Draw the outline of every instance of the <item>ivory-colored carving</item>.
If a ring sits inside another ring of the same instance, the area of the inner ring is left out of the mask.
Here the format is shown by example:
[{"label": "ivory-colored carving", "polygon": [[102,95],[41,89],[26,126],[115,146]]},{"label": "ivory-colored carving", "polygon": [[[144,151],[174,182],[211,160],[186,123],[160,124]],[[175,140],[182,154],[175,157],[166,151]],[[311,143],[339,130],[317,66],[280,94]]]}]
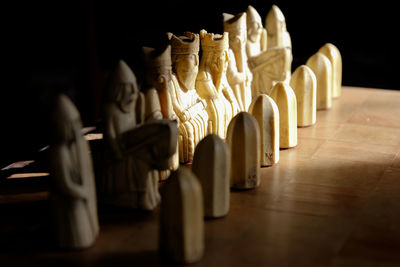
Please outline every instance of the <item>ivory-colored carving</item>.
[{"label": "ivory-colored carving", "polygon": [[50,148],[50,161],[54,186],[51,193],[52,211],[54,221],[55,235],[58,246],[65,248],[79,249],[91,246],[95,241],[99,232],[99,227],[97,211],[96,191],[92,161],[88,144],[81,132],[82,125],[79,112],[69,98],[64,95],[60,95],[56,101],[56,108],[53,114],[54,131]]},{"label": "ivory-colored carving", "polygon": [[231,121],[228,128],[226,141],[231,150],[231,187],[238,189],[249,189],[257,187],[260,183],[260,129],[257,120],[250,114],[246,112],[240,112]]},{"label": "ivory-colored carving", "polygon": [[230,172],[231,164],[230,152],[228,146],[221,138],[214,134],[211,134],[204,138],[198,145],[195,152],[192,168],[192,170],[199,180],[202,186],[203,191],[204,209],[204,213],[205,217],[218,218],[226,215],[229,211],[230,191]]},{"label": "ivory-colored carving", "polygon": [[185,167],[180,167],[177,171],[173,172],[161,190],[162,199],[160,214],[160,237],[159,242],[160,254],[164,260],[178,263],[192,263],[200,260],[204,252],[204,222],[203,199],[201,184],[191,170]]},{"label": "ivory-colored carving", "polygon": [[257,98],[255,98],[249,109],[249,113],[253,115],[257,121],[259,125],[260,131],[260,166],[269,166],[275,164],[279,161],[279,111],[277,106],[274,100],[270,97],[264,94],[260,94]]},{"label": "ivory-colored carving", "polygon": [[[151,210],[155,208],[161,200],[158,191],[159,170],[167,169],[164,164],[172,154],[171,149],[176,149],[177,135],[176,123],[162,120],[155,120],[142,125],[145,116],[137,113],[148,113],[156,118],[162,117],[157,92],[153,90],[148,90],[145,97],[139,92],[134,74],[124,61],[120,61],[112,77],[112,81],[109,88],[108,97],[105,107],[105,139],[108,146],[106,151],[105,168],[99,187],[99,191],[102,202],[118,206]],[[144,108],[145,103],[153,108]]]},{"label": "ivory-colored carving", "polygon": [[202,51],[203,51],[198,74],[196,80],[196,89],[200,97],[206,100],[207,104],[207,108],[206,108],[209,118],[209,133],[213,133],[218,135],[222,138],[225,138],[226,133],[226,129],[230,121],[239,110],[239,106],[226,78],[226,73],[229,59],[229,55],[228,51],[229,47],[228,37],[228,33],[224,33],[223,35],[208,33],[203,29],[200,33]]},{"label": "ivory-colored carving", "polygon": [[278,82],[272,89],[270,97],[274,100],[277,105],[279,111],[280,129],[279,131],[280,135],[280,148],[291,148],[297,146],[297,109],[296,96],[293,90],[288,83]]},{"label": "ivory-colored carving", "polygon": [[314,73],[316,77],[317,81],[317,110],[328,109],[332,107],[332,70],[331,63],[327,57],[318,51],[317,53],[312,56],[308,59],[306,64]]},{"label": "ivory-colored carving", "polygon": [[257,11],[253,7],[249,6],[247,10],[247,39],[246,48],[248,59],[248,65],[253,75],[251,89],[252,87],[252,99],[256,98],[260,94],[270,94],[271,89],[274,84],[279,81],[288,81],[290,73],[291,64],[292,60],[291,49],[290,47],[274,47],[267,50],[267,44],[266,39],[267,34],[265,29],[263,28],[261,18]]},{"label": "ivory-colored carving", "polygon": [[267,44],[269,49],[276,47],[287,48],[290,54],[290,64],[287,64],[285,69],[286,73],[286,77],[285,82],[289,82],[291,74],[292,48],[291,39],[286,27],[286,23],[285,18],[281,10],[274,4],[267,15],[265,20],[265,24],[267,31],[268,40]]},{"label": "ivory-colored carving", "polygon": [[326,44],[320,48],[319,52],[323,53],[326,57],[327,56],[331,63],[332,67],[332,96],[333,98],[337,98],[341,96],[341,92],[342,72],[342,60],[340,52],[337,47],[330,43]]},{"label": "ivory-colored carving", "polygon": [[[171,81],[172,77],[171,68],[171,49],[170,45],[167,45],[158,49],[147,47],[142,48],[145,66],[145,80],[146,102],[146,121],[164,118],[172,120],[178,119],[177,118],[173,108],[170,95],[171,90]],[[167,170],[160,172],[160,179],[165,180],[169,175],[171,170],[176,170],[179,165],[179,148],[177,144],[176,149],[178,150],[171,157],[170,162],[170,166]]]},{"label": "ivory-colored carving", "polygon": [[251,85],[252,75],[247,63],[246,43],[247,41],[246,13],[240,13],[235,16],[227,13],[223,13],[224,27],[224,31],[229,33],[229,60],[227,72],[227,76],[229,84],[233,90],[234,93],[241,111],[247,111],[251,103],[252,98],[251,91]]},{"label": "ivory-colored carving", "polygon": [[199,62],[199,58],[198,54],[200,46],[199,34],[188,33],[184,33],[184,36],[177,36],[169,34],[171,49],[172,69],[173,73],[172,78],[172,83],[170,92],[170,96],[173,109],[179,120],[179,157],[181,162],[187,162],[193,160],[194,150],[199,141],[206,136],[208,129],[208,115],[206,109],[206,101],[200,98],[195,89],[196,77],[198,73]]},{"label": "ivory-colored carving", "polygon": [[297,102],[297,127],[304,127],[313,125],[316,121],[316,91],[317,81],[315,76],[313,72],[309,67],[305,65],[300,65],[294,72],[291,78],[290,85],[295,93]]}]

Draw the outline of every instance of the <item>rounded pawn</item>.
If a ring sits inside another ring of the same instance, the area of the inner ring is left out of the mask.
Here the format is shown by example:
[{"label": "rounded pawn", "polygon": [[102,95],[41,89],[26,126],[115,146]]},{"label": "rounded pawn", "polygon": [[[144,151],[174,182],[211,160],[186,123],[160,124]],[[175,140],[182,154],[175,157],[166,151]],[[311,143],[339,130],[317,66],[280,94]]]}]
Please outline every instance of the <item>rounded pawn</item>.
[{"label": "rounded pawn", "polygon": [[279,134],[280,132],[280,148],[291,148],[297,146],[297,109],[296,96],[292,88],[286,83],[278,82],[272,89],[270,95],[277,105],[279,111],[280,127]]},{"label": "rounded pawn", "polygon": [[320,48],[318,52],[320,52],[326,56],[327,56],[331,63],[332,67],[332,96],[333,98],[337,98],[341,96],[342,71],[342,60],[340,52],[336,46],[330,43],[326,44]]},{"label": "rounded pawn", "polygon": [[257,187],[260,183],[260,173],[259,169],[260,159],[260,129],[257,120],[250,114],[246,112],[240,112],[232,119],[228,127],[226,140],[231,151],[231,187],[238,189],[249,189]]},{"label": "rounded pawn", "polygon": [[317,80],[317,110],[328,109],[332,107],[332,77],[331,79],[332,71],[331,63],[326,56],[319,52],[318,52],[312,56],[307,60],[306,65],[311,68],[315,75]]},{"label": "rounded pawn", "polygon": [[230,193],[230,170],[231,166],[230,152],[228,146],[221,138],[214,134],[211,134],[204,138],[197,146],[195,151],[192,169],[200,181],[203,189],[204,211],[204,217],[216,218],[224,216],[228,213],[229,209]]},{"label": "rounded pawn", "polygon": [[180,263],[192,263],[200,260],[203,255],[204,249],[204,218],[202,188],[198,180],[191,170],[185,167],[180,167],[177,171],[173,172],[163,187],[161,192],[162,198],[160,216],[160,234],[159,245],[161,255],[165,260]]},{"label": "rounded pawn", "polygon": [[305,65],[301,65],[294,72],[290,81],[290,85],[295,93],[297,102],[297,127],[303,127],[310,126],[316,123],[316,89],[317,83],[315,75],[309,67]]},{"label": "rounded pawn", "polygon": [[264,94],[260,94],[252,103],[250,106],[249,111],[256,119],[259,125],[260,131],[260,162],[261,166],[269,166],[275,164],[279,161],[279,112],[278,108],[276,104],[272,98]]}]

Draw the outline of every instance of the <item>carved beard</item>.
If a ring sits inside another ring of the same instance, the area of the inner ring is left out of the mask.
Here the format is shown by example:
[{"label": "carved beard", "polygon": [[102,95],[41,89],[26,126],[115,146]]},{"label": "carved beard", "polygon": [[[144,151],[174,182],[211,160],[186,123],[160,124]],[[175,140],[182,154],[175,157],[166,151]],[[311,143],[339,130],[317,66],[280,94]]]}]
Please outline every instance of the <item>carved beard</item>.
[{"label": "carved beard", "polygon": [[177,74],[178,81],[182,90],[185,92],[189,91],[190,90],[194,90],[195,88],[195,84],[197,73],[197,71],[179,71]]}]

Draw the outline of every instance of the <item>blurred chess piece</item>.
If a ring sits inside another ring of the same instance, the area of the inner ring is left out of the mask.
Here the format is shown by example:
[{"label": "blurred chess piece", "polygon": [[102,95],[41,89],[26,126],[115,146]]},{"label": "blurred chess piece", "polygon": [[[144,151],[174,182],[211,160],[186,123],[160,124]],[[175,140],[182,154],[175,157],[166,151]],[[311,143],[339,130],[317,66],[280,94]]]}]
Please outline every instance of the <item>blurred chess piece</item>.
[{"label": "blurred chess piece", "polygon": [[292,88],[287,83],[279,82],[272,88],[271,97],[275,102],[277,106],[279,111],[280,129],[279,131],[280,135],[280,148],[291,148],[297,146],[297,107],[296,96]]},{"label": "blurred chess piece", "polygon": [[[172,120],[176,120],[177,118],[172,105],[170,94],[171,90],[172,69],[171,62],[171,48],[169,44],[159,48],[143,47],[142,49],[145,68],[145,81],[144,89],[146,97],[146,105],[145,120],[148,121],[161,119],[163,118]],[[176,170],[179,165],[179,147],[177,143],[176,152],[171,156],[170,165],[168,169],[159,173],[161,181],[167,179],[171,171]]]},{"label": "blurred chess piece", "polygon": [[63,248],[80,249],[89,247],[93,245],[99,233],[99,227],[97,211],[96,191],[92,161],[88,144],[81,131],[82,125],[79,112],[69,98],[64,95],[59,95],[56,100],[56,106],[53,115],[53,127],[54,131],[50,148],[50,158],[51,173],[53,180],[53,187],[51,193],[51,199],[53,220],[53,225],[55,229],[55,234],[57,245]]},{"label": "blurred chess piece", "polygon": [[317,52],[317,53],[313,55],[307,60],[306,65],[312,70],[316,77],[317,83],[317,110],[328,109],[332,107],[332,70],[331,63],[327,57],[323,54],[321,52]]},{"label": "blurred chess piece", "polygon": [[279,159],[279,111],[277,106],[274,100],[270,97],[264,94],[260,94],[252,103],[249,109],[249,113],[253,115],[257,121],[259,125],[260,131],[260,166],[269,166],[278,163]]},{"label": "blurred chess piece", "polygon": [[248,65],[253,75],[252,84],[252,97],[253,101],[259,94],[267,94],[269,95],[273,85],[280,81],[284,82],[290,80],[290,71],[292,59],[291,48],[287,47],[277,47],[277,46],[267,49],[267,41],[266,43],[267,34],[266,30],[263,28],[261,18],[257,11],[250,5],[247,10],[247,39],[246,48],[248,59]]},{"label": "blurred chess piece", "polygon": [[181,166],[177,171],[173,172],[170,177],[161,189],[162,201],[160,211],[160,226],[159,247],[161,256],[165,261],[177,263],[191,263],[199,261],[203,255],[204,251],[204,224],[203,195],[201,185],[197,178],[190,169]]},{"label": "blurred chess piece", "polygon": [[231,187],[237,189],[251,189],[259,186],[260,182],[260,129],[257,120],[250,114],[246,112],[239,112],[232,120],[229,125],[226,140],[231,152]]},{"label": "blurred chess piece", "polygon": [[246,42],[247,42],[246,13],[240,13],[234,16],[234,15],[223,13],[223,19],[224,31],[229,33],[229,60],[227,72],[227,79],[234,93],[241,111],[247,111],[250,105],[252,99],[251,90],[251,85],[252,75],[247,63]]},{"label": "blurred chess piece", "polygon": [[202,186],[203,191],[204,209],[204,217],[216,218],[224,216],[228,213],[229,209],[230,193],[230,172],[231,164],[230,152],[228,146],[221,138],[214,134],[211,134],[204,138],[198,145],[195,152],[192,168],[192,170],[199,180]]},{"label": "blurred chess piece", "polygon": [[326,57],[327,56],[331,63],[332,67],[332,96],[333,98],[337,98],[341,96],[342,71],[342,60],[340,52],[337,47],[330,43],[326,44],[320,48],[319,52],[323,53]]},{"label": "blurred chess piece", "polygon": [[206,110],[207,102],[200,98],[195,89],[195,84],[199,66],[199,57],[198,55],[200,43],[199,35],[187,32],[182,36],[176,36],[168,33],[172,50],[171,51],[172,69],[173,73],[171,82],[170,97],[173,109],[179,120],[179,156],[180,162],[185,162],[192,161],[195,148],[199,141],[207,135],[208,125],[208,115]]},{"label": "blurred chess piece", "polygon": [[227,80],[226,74],[229,58],[229,50],[228,33],[224,33],[223,35],[208,33],[203,29],[200,33],[202,51],[203,51],[198,74],[196,80],[196,89],[200,97],[206,100],[207,104],[207,112],[209,117],[209,121],[208,125],[209,129],[208,133],[218,134],[221,138],[225,138],[226,133],[226,129],[230,121],[237,112],[239,112],[239,107],[237,101]]},{"label": "blurred chess piece", "polygon": [[295,93],[297,102],[297,123],[298,127],[303,127],[310,126],[316,123],[316,91],[317,81],[315,76],[313,72],[309,67],[305,65],[300,65],[294,72],[291,78],[290,85]]}]

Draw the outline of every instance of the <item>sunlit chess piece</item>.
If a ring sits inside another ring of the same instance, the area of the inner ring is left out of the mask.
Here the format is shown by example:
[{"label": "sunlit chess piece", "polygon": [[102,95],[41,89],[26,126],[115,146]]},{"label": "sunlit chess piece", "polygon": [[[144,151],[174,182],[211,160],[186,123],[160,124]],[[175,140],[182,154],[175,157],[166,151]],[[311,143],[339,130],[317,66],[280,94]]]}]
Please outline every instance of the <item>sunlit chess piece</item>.
[{"label": "sunlit chess piece", "polygon": [[247,111],[252,99],[251,90],[251,85],[252,75],[247,63],[246,43],[247,41],[246,13],[240,13],[235,16],[227,13],[223,13],[224,27],[224,31],[229,33],[229,57],[230,59],[228,64],[227,77],[229,83],[234,93],[241,111]]},{"label": "sunlit chess piece", "polygon": [[179,157],[181,162],[187,162],[192,160],[195,148],[199,141],[206,136],[208,129],[208,115],[206,109],[207,102],[200,98],[195,89],[195,84],[199,66],[199,58],[198,54],[200,46],[199,34],[185,33],[184,36],[176,36],[168,33],[171,45],[172,75],[172,85],[170,91],[170,96],[173,109],[179,120]]},{"label": "sunlit chess piece", "polygon": [[263,28],[261,18],[257,11],[253,7],[249,6],[247,10],[247,41],[246,48],[248,59],[248,65],[253,75],[252,84],[252,99],[256,98],[260,94],[269,94],[274,84],[280,81],[288,81],[290,73],[288,70],[290,70],[292,60],[291,49],[288,47],[274,47],[267,50],[267,44],[266,40],[267,36],[266,30]]},{"label": "sunlit chess piece", "polygon": [[[268,40],[267,45],[269,49],[276,47],[288,48],[288,49],[292,58],[292,46],[290,34],[287,31],[285,18],[281,10],[275,5],[273,5],[267,15],[265,20],[265,24],[267,31]],[[286,73],[286,78],[285,82],[289,82],[291,74],[291,64],[287,66]]]},{"label": "sunlit chess piece", "polygon": [[279,112],[279,119],[280,131],[279,129],[280,137],[280,148],[291,148],[297,146],[297,107],[296,96],[293,90],[288,83],[278,82],[273,88],[271,92],[271,97],[275,102],[278,108]]},{"label": "sunlit chess piece", "polygon": [[203,190],[204,210],[204,217],[215,218],[224,216],[228,213],[230,204],[230,176],[231,160],[229,148],[225,142],[219,136],[212,134],[204,138],[198,145],[195,152],[192,168],[192,170],[199,180],[202,185]]},{"label": "sunlit chess piece", "polygon": [[[157,49],[149,47],[143,47],[142,50],[144,59],[145,71],[145,82],[144,89],[146,97],[146,121],[164,118],[172,120],[178,119],[177,118],[173,108],[170,95],[172,74],[171,57],[171,49],[170,45],[166,45]],[[169,171],[176,170],[179,165],[179,147],[177,144],[177,152],[171,157]],[[160,172],[160,179],[163,180],[169,176],[169,172]]]},{"label": "sunlit chess piece", "polygon": [[53,187],[51,191],[51,196],[53,224],[55,231],[55,238],[58,246],[63,248],[80,249],[89,247],[94,243],[99,233],[99,225],[97,211],[96,191],[92,161],[88,144],[81,132],[82,126],[79,112],[69,98],[64,95],[57,96],[55,104],[56,106],[53,115],[53,131],[52,140],[50,148],[50,160],[51,172],[53,180]]},{"label": "sunlit chess piece", "polygon": [[232,119],[229,125],[226,140],[231,152],[231,187],[237,189],[251,189],[259,186],[260,182],[260,129],[257,121],[250,113],[244,112],[240,112]]},{"label": "sunlit chess piece", "polygon": [[297,105],[297,126],[302,127],[310,126],[316,123],[316,91],[317,81],[315,76],[313,72],[310,68],[305,65],[300,65],[294,72],[291,78],[290,85],[296,95]]},{"label": "sunlit chess piece", "polygon": [[317,110],[328,109],[332,107],[332,68],[330,60],[323,54],[319,52],[313,55],[307,60],[306,65],[312,70],[316,77],[317,81]]},{"label": "sunlit chess piece", "polygon": [[206,100],[207,104],[207,111],[209,118],[208,128],[210,133],[218,134],[221,138],[225,138],[226,133],[226,129],[230,121],[239,110],[238,104],[226,77],[226,73],[229,59],[229,48],[228,33],[224,33],[223,35],[208,33],[203,29],[200,33],[202,52],[202,57],[200,63],[199,72],[196,79],[196,89],[200,97]]},{"label": "sunlit chess piece", "polygon": [[330,43],[326,44],[320,48],[319,52],[323,53],[326,57],[327,56],[330,61],[332,65],[332,96],[333,98],[337,98],[341,96],[342,71],[342,60],[340,52],[337,47]]},{"label": "sunlit chess piece", "polygon": [[249,113],[253,115],[257,121],[259,125],[260,131],[260,166],[269,166],[278,163],[279,159],[279,111],[277,106],[274,100],[270,97],[264,94],[260,94],[252,103],[249,109]]},{"label": "sunlit chess piece", "polygon": [[183,166],[176,171],[172,173],[170,177],[162,188],[161,192],[163,200],[161,204],[160,213],[159,248],[162,259],[168,262],[179,263],[191,263],[199,261],[203,255],[204,251],[204,224],[203,195],[201,185],[197,178],[189,168]]}]

